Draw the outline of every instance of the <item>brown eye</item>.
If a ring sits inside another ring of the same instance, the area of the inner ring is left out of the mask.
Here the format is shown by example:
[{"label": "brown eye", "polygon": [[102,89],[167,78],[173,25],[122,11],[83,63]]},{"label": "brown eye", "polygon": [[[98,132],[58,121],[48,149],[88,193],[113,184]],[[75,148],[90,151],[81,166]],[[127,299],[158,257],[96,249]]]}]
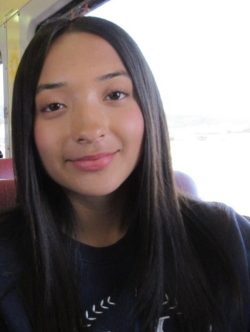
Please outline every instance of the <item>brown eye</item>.
[{"label": "brown eye", "polygon": [[126,97],[128,94],[121,91],[112,91],[107,97],[108,100],[120,100]]},{"label": "brown eye", "polygon": [[50,104],[46,106],[46,107],[42,109],[42,112],[54,112],[60,110],[65,107],[65,105],[60,103],[50,103]]}]

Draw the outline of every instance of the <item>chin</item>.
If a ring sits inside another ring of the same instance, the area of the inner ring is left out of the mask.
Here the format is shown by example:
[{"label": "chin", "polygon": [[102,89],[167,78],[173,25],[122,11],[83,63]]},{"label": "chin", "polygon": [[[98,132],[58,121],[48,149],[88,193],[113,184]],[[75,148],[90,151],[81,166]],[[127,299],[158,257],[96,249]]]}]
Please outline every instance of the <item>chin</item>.
[{"label": "chin", "polygon": [[121,187],[121,185],[116,185],[118,186],[108,186],[104,188],[93,188],[93,190],[92,191],[89,187],[88,190],[82,190],[82,188],[74,188],[66,189],[70,196],[86,197],[99,198],[109,196],[118,192]]}]

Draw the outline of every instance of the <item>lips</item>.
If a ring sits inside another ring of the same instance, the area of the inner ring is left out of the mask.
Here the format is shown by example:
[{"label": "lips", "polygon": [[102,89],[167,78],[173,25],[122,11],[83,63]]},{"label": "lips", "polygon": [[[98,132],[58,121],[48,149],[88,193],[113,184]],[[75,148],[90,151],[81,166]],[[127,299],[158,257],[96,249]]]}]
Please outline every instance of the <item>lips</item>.
[{"label": "lips", "polygon": [[93,155],[86,156],[79,158],[71,160],[70,161],[74,167],[78,169],[79,170],[87,172],[93,172],[100,171],[108,167],[114,158],[117,152],[118,151],[111,153],[100,153]]}]

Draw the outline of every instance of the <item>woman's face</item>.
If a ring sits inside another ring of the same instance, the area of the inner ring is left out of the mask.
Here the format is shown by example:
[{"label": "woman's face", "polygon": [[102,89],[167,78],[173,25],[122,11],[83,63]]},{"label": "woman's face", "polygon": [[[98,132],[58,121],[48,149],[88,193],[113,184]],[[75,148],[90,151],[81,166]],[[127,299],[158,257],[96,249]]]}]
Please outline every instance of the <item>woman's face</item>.
[{"label": "woman's face", "polygon": [[36,145],[43,164],[47,172],[53,180],[65,188],[69,195],[96,196],[104,196],[114,192],[120,187],[133,171],[139,161],[144,129],[144,123],[141,111],[135,99],[132,82],[125,68],[118,55],[111,45],[101,38],[92,34],[80,32],[65,34],[55,41],[50,50],[46,59],[39,79],[35,101],[36,107],[36,113],[34,131]]}]

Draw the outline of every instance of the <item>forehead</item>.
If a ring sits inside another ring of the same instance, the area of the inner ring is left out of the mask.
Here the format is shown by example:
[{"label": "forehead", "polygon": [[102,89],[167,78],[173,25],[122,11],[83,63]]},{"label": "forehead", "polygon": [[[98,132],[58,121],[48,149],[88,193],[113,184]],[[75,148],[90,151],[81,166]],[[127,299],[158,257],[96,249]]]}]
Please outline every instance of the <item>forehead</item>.
[{"label": "forehead", "polygon": [[51,74],[67,72],[67,71],[76,69],[80,66],[82,71],[93,72],[107,68],[108,71],[114,69],[125,69],[123,63],[115,50],[107,41],[100,37],[93,34],[82,32],[73,32],[69,33],[66,33],[55,40],[50,49],[45,60],[40,78]]}]

